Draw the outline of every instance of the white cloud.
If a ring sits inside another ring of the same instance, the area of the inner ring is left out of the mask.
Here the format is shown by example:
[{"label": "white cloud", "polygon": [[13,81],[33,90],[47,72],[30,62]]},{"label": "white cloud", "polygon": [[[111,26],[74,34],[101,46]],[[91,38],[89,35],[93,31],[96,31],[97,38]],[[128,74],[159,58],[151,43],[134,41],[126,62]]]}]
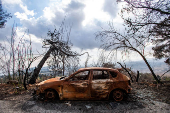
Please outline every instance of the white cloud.
[{"label": "white cloud", "polygon": [[70,3],[72,1],[70,0],[48,0],[50,1],[49,5],[55,5],[53,4],[62,5],[60,4],[65,5],[66,5]]},{"label": "white cloud", "polygon": [[49,22],[52,18],[56,17],[55,16],[54,12],[49,8],[51,7],[45,7],[43,11],[44,13],[43,17],[44,16]]},{"label": "white cloud", "polygon": [[34,11],[32,9],[31,11],[26,8],[28,7],[21,4],[20,5],[20,6],[23,10],[26,15],[29,15],[34,16]]},{"label": "white cloud", "polygon": [[109,15],[103,11],[102,7],[103,7],[104,0],[99,0],[101,1],[97,0],[88,0],[83,3],[87,6],[84,8],[85,18],[85,20],[83,22],[83,26],[86,26],[88,24],[93,24],[93,22],[95,19],[101,21],[105,22],[110,20],[111,19]]},{"label": "white cloud", "polygon": [[25,13],[21,13],[17,12],[13,15],[17,15],[15,16],[21,20],[27,20],[28,18],[26,14]]},{"label": "white cloud", "polygon": [[24,37],[24,40],[28,40],[29,41],[31,37],[31,41],[34,43],[42,44],[42,39],[38,37],[37,38],[34,34],[30,34],[26,32],[27,30],[27,28],[19,27],[17,29],[17,38],[18,36],[20,40],[21,37]]},{"label": "white cloud", "polygon": [[113,19],[116,15],[118,10],[118,6],[116,0],[105,0],[103,6],[103,10],[109,14],[111,16],[112,16]]},{"label": "white cloud", "polygon": [[31,38],[32,42],[42,44],[42,39],[35,36],[36,35],[31,34],[29,35]]},{"label": "white cloud", "polygon": [[2,4],[21,4],[23,2],[20,0],[2,0]]},{"label": "white cloud", "polygon": [[20,5],[21,9],[25,12],[23,13],[17,12],[13,15],[17,15],[15,16],[21,20],[28,20],[28,16],[31,15],[29,16],[34,16],[35,14],[33,10],[31,10],[31,11],[26,8],[28,7],[21,4]]}]

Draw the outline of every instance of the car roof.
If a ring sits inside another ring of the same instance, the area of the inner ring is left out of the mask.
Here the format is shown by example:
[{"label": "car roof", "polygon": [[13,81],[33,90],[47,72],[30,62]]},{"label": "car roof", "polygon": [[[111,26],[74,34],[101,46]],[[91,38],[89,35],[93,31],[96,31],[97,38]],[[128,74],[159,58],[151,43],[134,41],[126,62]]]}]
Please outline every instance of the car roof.
[{"label": "car roof", "polygon": [[99,67],[87,67],[85,68],[81,68],[77,71],[91,70],[108,70],[117,71],[119,70],[111,68]]}]

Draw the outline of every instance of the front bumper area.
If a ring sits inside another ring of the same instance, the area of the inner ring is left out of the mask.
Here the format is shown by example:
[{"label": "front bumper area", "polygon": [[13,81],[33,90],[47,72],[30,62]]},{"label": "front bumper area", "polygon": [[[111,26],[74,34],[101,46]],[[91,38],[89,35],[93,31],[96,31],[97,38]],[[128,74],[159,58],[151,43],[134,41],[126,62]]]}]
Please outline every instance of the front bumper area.
[{"label": "front bumper area", "polygon": [[34,100],[45,100],[45,94],[43,93],[39,93],[37,96],[37,90],[34,90],[32,94]]},{"label": "front bumper area", "polygon": [[130,85],[128,85],[128,88],[127,93],[131,93],[132,89]]}]

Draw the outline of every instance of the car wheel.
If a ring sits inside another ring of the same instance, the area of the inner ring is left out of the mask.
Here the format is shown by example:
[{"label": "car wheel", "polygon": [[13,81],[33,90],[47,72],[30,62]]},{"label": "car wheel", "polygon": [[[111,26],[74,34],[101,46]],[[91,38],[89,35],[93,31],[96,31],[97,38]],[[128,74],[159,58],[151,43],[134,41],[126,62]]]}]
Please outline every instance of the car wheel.
[{"label": "car wheel", "polygon": [[124,98],[124,94],[122,90],[116,89],[118,90],[114,90],[112,95],[114,100],[117,101],[122,101]]},{"label": "car wheel", "polygon": [[55,100],[56,98],[56,92],[53,90],[47,90],[45,93],[45,98],[51,100]]}]

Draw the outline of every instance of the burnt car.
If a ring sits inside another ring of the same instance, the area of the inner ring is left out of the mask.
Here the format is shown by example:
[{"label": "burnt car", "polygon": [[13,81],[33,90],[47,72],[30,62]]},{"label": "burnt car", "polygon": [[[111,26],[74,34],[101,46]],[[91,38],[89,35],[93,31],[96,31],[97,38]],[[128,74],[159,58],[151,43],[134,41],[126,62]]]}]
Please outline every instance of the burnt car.
[{"label": "burnt car", "polygon": [[95,99],[99,100],[104,99],[113,99],[117,101],[119,101],[123,100],[126,95],[131,92],[132,88],[130,86],[130,81],[129,77],[126,76],[121,73],[116,69],[108,68],[92,67],[90,68],[82,68],[68,77],[58,77],[46,80],[36,85],[36,89],[34,93],[36,97],[40,98],[41,99],[48,99],[55,100],[53,99],[66,100],[90,100]]}]

